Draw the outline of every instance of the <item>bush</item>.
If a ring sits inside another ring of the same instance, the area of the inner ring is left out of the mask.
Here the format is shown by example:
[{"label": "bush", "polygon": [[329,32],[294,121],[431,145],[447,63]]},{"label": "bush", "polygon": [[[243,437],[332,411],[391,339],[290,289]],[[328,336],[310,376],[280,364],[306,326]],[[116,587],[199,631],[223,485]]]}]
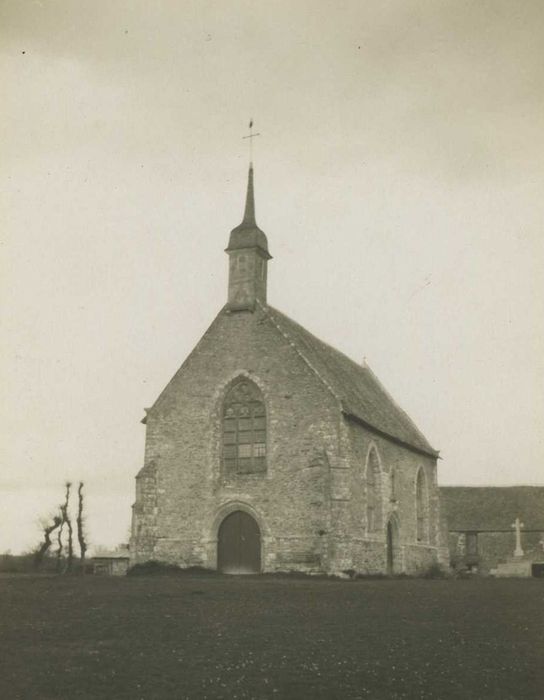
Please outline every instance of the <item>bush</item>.
[{"label": "bush", "polygon": [[[7,573],[16,573],[20,574],[29,573],[35,573],[35,560],[34,553],[30,553],[18,555],[6,554],[0,555],[0,572]],[[43,558],[40,572],[51,573],[56,573],[58,564],[56,556],[47,555]]]},{"label": "bush", "polygon": [[127,572],[127,576],[151,576],[156,575],[169,576],[192,575],[218,575],[216,571],[199,566],[181,567],[175,564],[171,564],[155,560],[151,560],[144,563],[134,565]]},{"label": "bush", "polygon": [[448,578],[448,572],[442,567],[437,563],[433,563],[422,573],[421,577],[425,579],[441,579]]},{"label": "bush", "polygon": [[283,570],[267,572],[255,575],[262,577],[284,579],[304,579],[308,580],[321,579],[333,579],[337,577],[319,572],[314,573],[307,571],[290,570]]},{"label": "bush", "polygon": [[343,570],[342,573],[347,576],[351,579],[353,579],[356,577],[357,573],[354,569],[345,569],[347,570]]}]

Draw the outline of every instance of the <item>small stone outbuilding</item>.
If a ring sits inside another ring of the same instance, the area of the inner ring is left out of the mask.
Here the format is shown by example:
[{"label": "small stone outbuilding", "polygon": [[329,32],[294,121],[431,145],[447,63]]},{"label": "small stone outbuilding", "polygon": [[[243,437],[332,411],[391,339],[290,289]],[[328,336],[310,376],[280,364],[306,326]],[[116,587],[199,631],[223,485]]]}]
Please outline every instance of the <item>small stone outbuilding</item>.
[{"label": "small stone outbuilding", "polygon": [[[368,366],[356,363],[268,304],[267,278],[270,255],[266,234],[256,225],[253,188],[253,170],[250,166],[243,222],[231,232],[227,252],[229,259],[228,300],[199,342],[147,413],[145,462],[137,477],[130,552],[132,564],[155,560],[186,566],[201,566],[229,573],[249,573],[293,570],[310,572],[421,573],[438,562],[447,564],[447,543],[441,533],[436,451],[379,382]],[[319,289],[306,291],[317,298]]]},{"label": "small stone outbuilding", "polygon": [[92,572],[96,575],[102,575],[121,576],[125,575],[128,571],[130,560],[128,550],[120,551],[103,552],[92,557]]},{"label": "small stone outbuilding", "polygon": [[[452,569],[464,569],[483,575],[490,575],[499,565],[511,562],[526,562],[528,572],[534,571],[534,575],[544,575],[544,487],[535,486],[489,487],[448,486],[440,488],[441,500],[449,531],[449,546]],[[516,518],[520,521],[520,551],[516,553],[517,548],[515,526]]]}]

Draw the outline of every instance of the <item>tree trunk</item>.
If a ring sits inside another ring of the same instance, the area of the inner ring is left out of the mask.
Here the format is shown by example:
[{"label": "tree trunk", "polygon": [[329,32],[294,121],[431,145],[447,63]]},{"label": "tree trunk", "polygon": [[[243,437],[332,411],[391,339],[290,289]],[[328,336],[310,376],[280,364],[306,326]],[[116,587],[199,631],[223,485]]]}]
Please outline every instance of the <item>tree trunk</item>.
[{"label": "tree trunk", "polygon": [[55,516],[52,524],[48,526],[44,526],[44,541],[34,555],[34,565],[36,569],[39,568],[45,555],[52,543],[51,539],[51,535],[61,524],[62,520],[59,516]]},{"label": "tree trunk", "polygon": [[58,574],[62,573],[63,564],[62,559],[63,545],[62,540],[62,536],[65,518],[64,506],[61,506],[61,520],[60,525],[58,529],[57,536],[57,541],[58,545],[57,552],[57,572]]},{"label": "tree trunk", "polygon": [[71,490],[71,483],[66,481],[66,487],[65,500],[63,512],[63,516],[67,526],[68,532],[68,540],[67,544],[68,548],[67,567],[68,572],[72,569],[73,557],[73,529],[69,509],[69,502]]},{"label": "tree trunk", "polygon": [[80,561],[81,573],[85,575],[85,555],[87,548],[84,532],[83,511],[84,504],[83,489],[84,484],[81,481],[78,486],[78,511],[76,523],[77,525],[77,534],[80,551]]}]

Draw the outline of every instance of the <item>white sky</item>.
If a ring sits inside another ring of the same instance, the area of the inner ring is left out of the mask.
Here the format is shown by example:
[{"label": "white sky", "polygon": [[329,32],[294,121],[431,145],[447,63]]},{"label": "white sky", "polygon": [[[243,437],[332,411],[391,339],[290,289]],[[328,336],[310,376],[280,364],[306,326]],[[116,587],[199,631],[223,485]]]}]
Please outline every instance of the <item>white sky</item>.
[{"label": "white sky", "polygon": [[247,165],[245,134],[250,115],[261,133],[256,145],[257,219],[267,234],[271,252],[269,302],[358,361],[365,355],[374,371],[441,453],[440,482],[446,484],[544,483],[544,261],[542,240],[544,215],[544,6],[540,0],[472,2],[279,0],[272,2],[1,0],[0,5],[2,93],[1,137],[2,295],[2,471],[0,479],[0,550],[32,547],[39,538],[38,518],[55,510],[67,478],[86,481],[89,539],[97,545],[126,541],[136,472],[142,464],[145,429],[139,421],[226,300],[228,233],[241,220]]}]

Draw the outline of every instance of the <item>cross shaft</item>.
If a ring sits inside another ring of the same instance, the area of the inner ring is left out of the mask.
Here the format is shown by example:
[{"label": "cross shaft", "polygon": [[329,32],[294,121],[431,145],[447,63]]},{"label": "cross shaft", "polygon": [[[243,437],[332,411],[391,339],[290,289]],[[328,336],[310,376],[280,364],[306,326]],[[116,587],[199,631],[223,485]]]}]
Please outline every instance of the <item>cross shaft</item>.
[{"label": "cross shaft", "polygon": [[250,133],[242,138],[244,139],[249,139],[249,144],[250,164],[253,160],[253,139],[258,136],[260,136],[260,133],[253,133],[253,121],[251,118],[249,125],[249,129]]}]

